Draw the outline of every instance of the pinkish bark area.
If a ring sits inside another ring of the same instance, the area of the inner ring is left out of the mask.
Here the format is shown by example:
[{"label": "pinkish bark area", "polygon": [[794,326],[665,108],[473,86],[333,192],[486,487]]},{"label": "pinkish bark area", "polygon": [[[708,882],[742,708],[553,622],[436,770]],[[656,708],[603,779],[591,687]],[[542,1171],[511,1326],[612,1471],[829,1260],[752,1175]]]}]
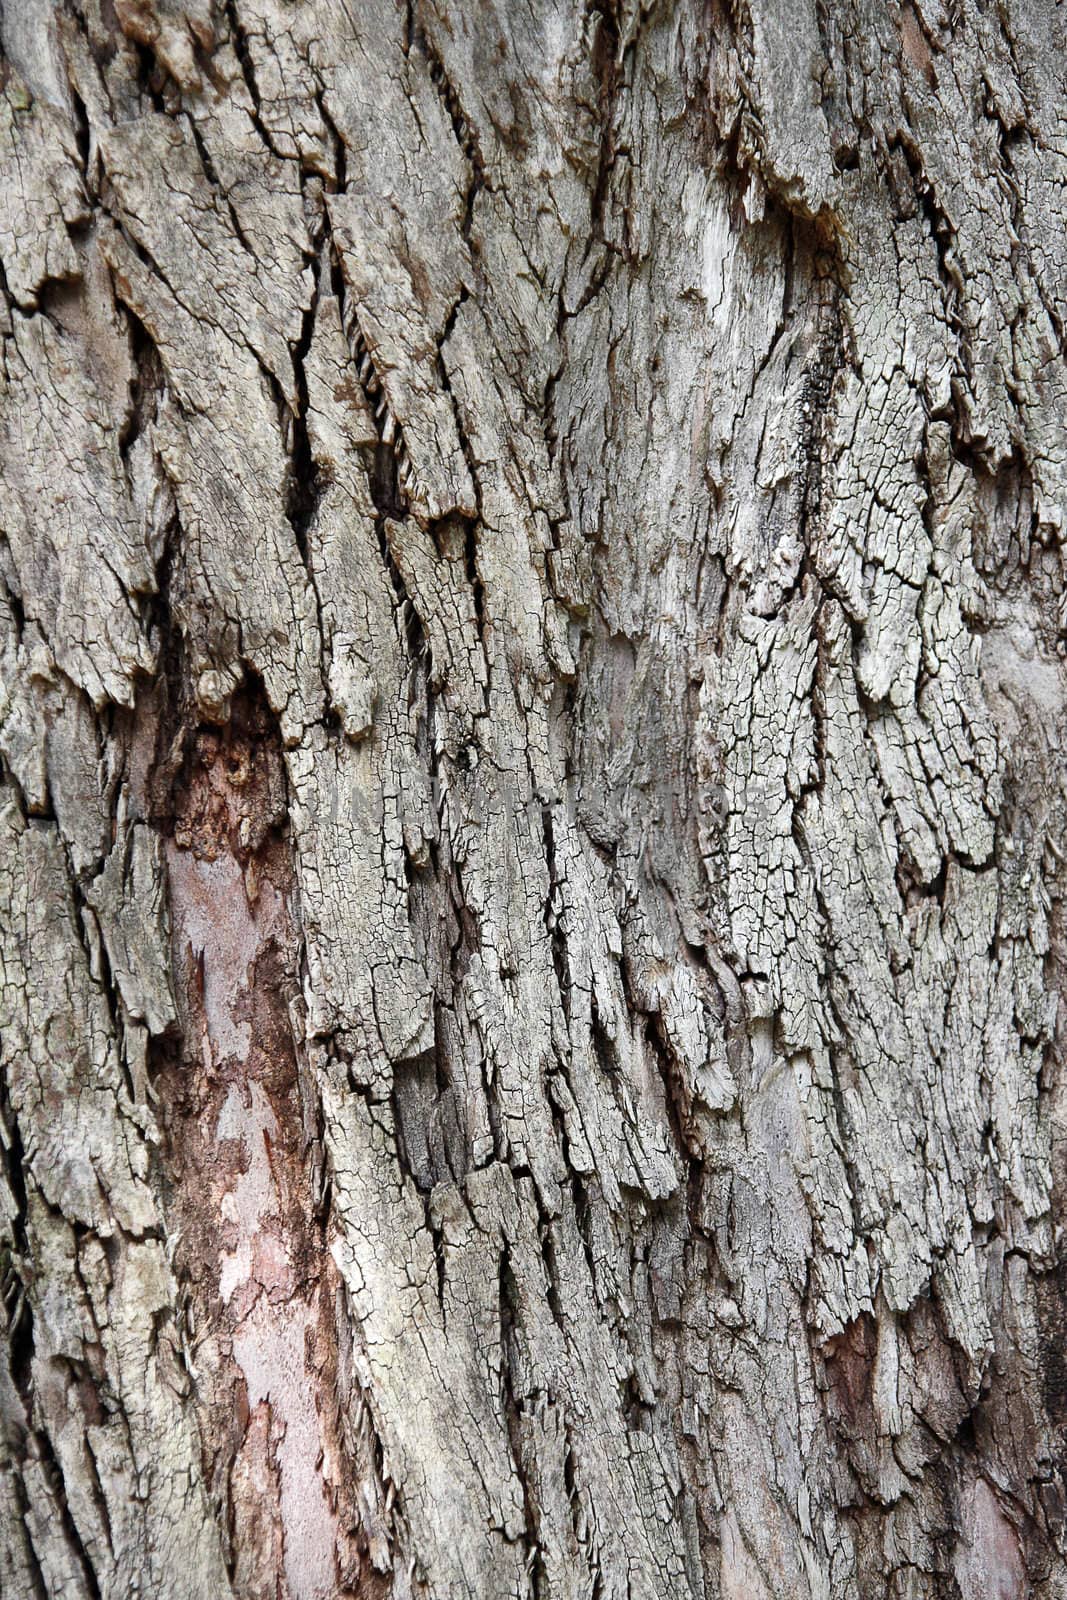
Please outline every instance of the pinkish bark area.
[{"label": "pinkish bark area", "polygon": [[173,831],[166,848],[182,1046],[159,1077],[174,1223],[181,1231],[175,1264],[189,1291],[190,1339],[208,1484],[226,1508],[236,1590],[250,1600],[317,1600],[352,1593],[360,1562],[352,1532],[358,1519],[347,1499],[336,1408],[335,1275],[315,1201],[289,1010],[298,995],[298,942],[288,845],[281,831],[285,791],[280,753],[268,724],[248,702],[237,709],[226,734],[201,731],[175,790]]},{"label": "pinkish bark area", "polygon": [[962,1540],[957,1551],[955,1574],[962,1600],[1015,1600],[1029,1591],[1017,1534],[1005,1516],[991,1487],[983,1478],[977,1478],[970,1490],[962,1498],[964,1515]]}]

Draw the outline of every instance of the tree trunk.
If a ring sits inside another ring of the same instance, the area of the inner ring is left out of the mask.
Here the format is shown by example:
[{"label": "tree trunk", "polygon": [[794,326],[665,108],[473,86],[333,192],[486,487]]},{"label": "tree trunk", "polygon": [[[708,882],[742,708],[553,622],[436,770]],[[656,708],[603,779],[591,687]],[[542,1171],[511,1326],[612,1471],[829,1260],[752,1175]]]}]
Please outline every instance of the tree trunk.
[{"label": "tree trunk", "polygon": [[1067,1596],[1063,990],[1067,958],[1064,605],[1067,42],[1054,0],[407,0],[2,0],[0,452],[0,1026],[2,1041],[0,1589],[6,1600],[328,1600],[333,1597],[595,1600]]}]

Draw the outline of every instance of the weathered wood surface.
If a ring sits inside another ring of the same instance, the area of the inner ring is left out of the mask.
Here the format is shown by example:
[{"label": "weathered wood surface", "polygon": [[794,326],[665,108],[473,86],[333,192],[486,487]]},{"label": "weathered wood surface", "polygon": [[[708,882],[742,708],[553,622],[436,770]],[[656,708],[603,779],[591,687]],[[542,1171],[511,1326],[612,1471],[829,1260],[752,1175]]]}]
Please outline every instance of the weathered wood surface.
[{"label": "weathered wood surface", "polygon": [[0,82],[0,755],[0,1058],[2,1062],[0,1591],[12,1600],[529,1596],[550,1600],[1067,1597],[1067,1243],[1064,1239],[1065,671],[1067,12],[1052,0],[600,0],[304,0],[3,0]]}]

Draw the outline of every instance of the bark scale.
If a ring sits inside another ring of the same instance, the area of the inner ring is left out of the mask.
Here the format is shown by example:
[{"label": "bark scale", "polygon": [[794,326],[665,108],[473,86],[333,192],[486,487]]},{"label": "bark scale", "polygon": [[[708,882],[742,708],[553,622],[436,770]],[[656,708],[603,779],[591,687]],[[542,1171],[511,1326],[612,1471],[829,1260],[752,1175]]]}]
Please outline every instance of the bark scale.
[{"label": "bark scale", "polygon": [[0,1584],[5,1597],[335,1598],[1067,1597],[1063,1027],[1065,844],[1065,17],[1052,0],[590,0],[590,4],[363,0],[3,0],[0,93],[0,337],[0,1058],[2,1062]]}]

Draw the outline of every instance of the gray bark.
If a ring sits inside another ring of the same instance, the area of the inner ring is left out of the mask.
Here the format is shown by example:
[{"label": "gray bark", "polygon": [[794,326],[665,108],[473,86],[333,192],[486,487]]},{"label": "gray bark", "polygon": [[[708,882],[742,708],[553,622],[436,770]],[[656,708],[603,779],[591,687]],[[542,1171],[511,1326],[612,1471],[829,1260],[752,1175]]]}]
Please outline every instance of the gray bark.
[{"label": "gray bark", "polygon": [[0,86],[0,1064],[0,1290],[0,1591],[12,1600],[520,1597],[565,1600],[1067,1597],[1067,1242],[1064,1238],[1065,668],[1067,15],[1053,0],[358,0],[2,0]]}]

